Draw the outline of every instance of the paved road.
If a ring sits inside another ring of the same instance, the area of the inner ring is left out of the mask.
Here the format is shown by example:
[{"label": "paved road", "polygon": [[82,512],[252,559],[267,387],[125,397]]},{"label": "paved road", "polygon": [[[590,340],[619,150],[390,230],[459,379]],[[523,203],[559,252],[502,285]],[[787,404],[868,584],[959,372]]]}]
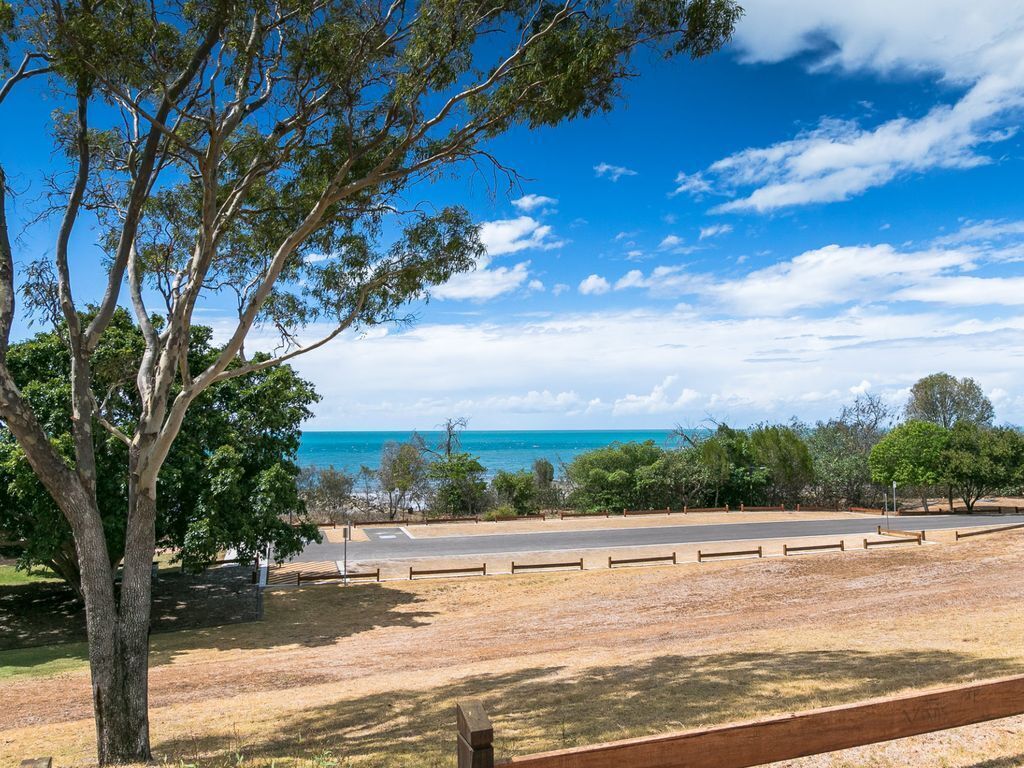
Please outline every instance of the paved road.
[{"label": "paved road", "polygon": [[[741,523],[704,525],[666,526],[639,528],[498,534],[412,539],[400,528],[367,528],[368,542],[349,542],[348,557],[350,561],[440,557],[463,555],[502,554],[678,544],[733,540],[752,540],[827,535],[857,535],[874,533],[879,524],[885,525],[885,517],[856,518],[809,521]],[[1024,515],[976,516],[968,515],[891,518],[893,527],[914,530],[950,529],[1024,522]],[[312,544],[295,560],[304,562],[342,559],[342,544]]]}]

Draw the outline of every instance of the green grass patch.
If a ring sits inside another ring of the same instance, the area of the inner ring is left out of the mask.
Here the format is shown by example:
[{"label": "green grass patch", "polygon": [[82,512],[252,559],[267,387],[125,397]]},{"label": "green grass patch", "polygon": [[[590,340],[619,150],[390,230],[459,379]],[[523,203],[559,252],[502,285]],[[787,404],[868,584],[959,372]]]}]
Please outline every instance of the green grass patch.
[{"label": "green grass patch", "polygon": [[88,662],[86,643],[68,643],[70,644],[49,645],[29,648],[0,651],[0,681],[24,677],[44,677],[85,668]]},{"label": "green grass patch", "polygon": [[18,570],[12,565],[0,565],[0,586],[16,586],[38,582],[57,581],[57,577],[53,573],[47,569],[34,569],[30,571]]}]

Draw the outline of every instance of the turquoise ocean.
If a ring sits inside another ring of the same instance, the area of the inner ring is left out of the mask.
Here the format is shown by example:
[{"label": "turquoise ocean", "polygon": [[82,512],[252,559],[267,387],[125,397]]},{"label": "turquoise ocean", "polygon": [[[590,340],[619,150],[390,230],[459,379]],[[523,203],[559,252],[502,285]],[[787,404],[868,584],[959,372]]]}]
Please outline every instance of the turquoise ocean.
[{"label": "turquoise ocean", "polygon": [[[501,431],[467,430],[461,436],[463,450],[477,457],[491,475],[498,470],[514,471],[531,467],[535,459],[546,458],[554,464],[558,475],[561,463],[569,463],[577,454],[616,442],[642,441],[651,440],[665,448],[678,445],[670,430],[547,430]],[[377,468],[383,445],[388,442],[409,440],[411,433],[398,431],[308,431],[303,433],[298,454],[299,464],[303,466],[329,466],[355,473],[363,466]],[[420,432],[429,447],[437,445],[441,437],[440,432]]]}]

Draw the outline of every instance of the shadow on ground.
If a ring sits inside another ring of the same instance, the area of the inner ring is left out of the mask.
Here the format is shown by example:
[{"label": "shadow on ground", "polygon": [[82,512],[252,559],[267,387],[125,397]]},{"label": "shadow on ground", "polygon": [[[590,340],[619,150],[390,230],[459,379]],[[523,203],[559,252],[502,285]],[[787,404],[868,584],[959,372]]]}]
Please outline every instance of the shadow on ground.
[{"label": "shadow on ground", "polygon": [[[251,581],[251,570],[247,568],[213,568],[197,576],[175,572],[162,572],[154,582],[152,624],[154,633],[255,621],[260,612],[260,595]],[[0,586],[0,650],[32,647],[50,644],[80,642],[86,640],[84,607],[69,587],[55,580],[17,585]]]},{"label": "shadow on ground", "polygon": [[171,662],[180,652],[196,649],[227,650],[245,650],[268,649],[292,645],[309,648],[334,644],[340,639],[381,627],[415,627],[434,615],[433,611],[416,611],[409,608],[423,599],[415,593],[374,584],[365,584],[349,587],[331,585],[269,590],[265,596],[265,620],[248,624],[221,626],[162,637],[153,641],[152,666]]},{"label": "shadow on ground", "polygon": [[[226,753],[251,759],[306,758],[329,751],[343,765],[362,764],[383,768],[427,768],[453,765],[454,703],[479,698],[495,723],[497,756],[503,757],[738,720],[866,699],[902,690],[1005,675],[1022,671],[1015,661],[936,651],[889,653],[833,650],[814,652],[716,654],[702,657],[663,656],[642,664],[600,667],[570,674],[560,667],[541,667],[460,681],[441,689],[399,690],[383,695],[354,698],[292,714],[284,710],[261,742],[243,743],[233,732],[229,716],[224,718],[222,733],[166,739],[155,733],[159,754],[206,768],[223,765]],[[1016,763],[990,759],[974,768],[1002,768]]]}]

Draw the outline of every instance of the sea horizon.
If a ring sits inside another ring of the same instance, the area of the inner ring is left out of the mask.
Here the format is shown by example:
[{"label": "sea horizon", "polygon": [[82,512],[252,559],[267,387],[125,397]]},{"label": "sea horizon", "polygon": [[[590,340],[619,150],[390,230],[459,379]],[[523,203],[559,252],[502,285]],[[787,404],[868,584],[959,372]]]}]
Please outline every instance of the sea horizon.
[{"label": "sea horizon", "polygon": [[[663,447],[670,447],[678,441],[676,429],[561,429],[541,430],[519,429],[467,430],[460,434],[462,450],[477,457],[490,476],[499,471],[512,471],[531,468],[534,461],[543,458],[552,462],[557,474],[561,474],[561,465],[566,464],[581,453],[614,443],[652,440]],[[297,461],[300,466],[332,467],[356,474],[363,465],[376,470],[384,444],[393,441],[402,442],[410,439],[414,432],[422,436],[429,446],[436,445],[444,433],[438,430],[303,430]]]}]

